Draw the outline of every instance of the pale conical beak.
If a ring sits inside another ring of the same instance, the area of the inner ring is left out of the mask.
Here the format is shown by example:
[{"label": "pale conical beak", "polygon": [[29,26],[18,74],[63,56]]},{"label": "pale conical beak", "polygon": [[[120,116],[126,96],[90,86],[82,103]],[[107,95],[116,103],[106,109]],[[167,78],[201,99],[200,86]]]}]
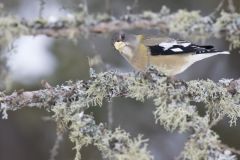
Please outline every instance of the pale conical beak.
[{"label": "pale conical beak", "polygon": [[126,45],[126,43],[121,41],[119,42],[114,42],[114,45],[115,49],[121,52]]}]

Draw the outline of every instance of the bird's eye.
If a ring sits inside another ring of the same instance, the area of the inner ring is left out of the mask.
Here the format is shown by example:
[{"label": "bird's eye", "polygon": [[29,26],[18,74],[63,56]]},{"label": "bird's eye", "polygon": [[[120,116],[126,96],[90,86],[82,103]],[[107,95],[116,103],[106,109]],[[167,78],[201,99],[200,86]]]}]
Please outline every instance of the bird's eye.
[{"label": "bird's eye", "polygon": [[118,33],[114,35],[112,40],[114,41],[112,42],[118,42],[125,41],[126,40],[126,36],[125,33],[121,32],[119,33]]},{"label": "bird's eye", "polygon": [[119,37],[120,41],[124,41],[125,39],[125,34],[124,33],[120,33],[120,35],[119,36],[121,37]]}]

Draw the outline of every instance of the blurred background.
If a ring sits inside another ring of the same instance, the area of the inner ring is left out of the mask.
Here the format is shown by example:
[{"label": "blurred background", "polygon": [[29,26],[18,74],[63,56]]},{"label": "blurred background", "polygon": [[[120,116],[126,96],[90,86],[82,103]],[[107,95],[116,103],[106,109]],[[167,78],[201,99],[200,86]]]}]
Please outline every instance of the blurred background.
[{"label": "blurred background", "polygon": [[[22,89],[29,90],[35,90],[41,88],[40,82],[43,78],[52,85],[60,84],[68,80],[89,79],[89,70],[88,57],[100,57],[104,65],[96,65],[94,69],[98,72],[113,69],[125,72],[133,71],[131,67],[114,49],[111,42],[112,33],[99,35],[91,34],[87,38],[79,37],[77,42],[65,39],[55,39],[44,36],[24,36],[17,39],[10,44],[15,47],[8,54],[6,62],[10,73],[7,77],[7,85],[11,91]],[[55,123],[42,120],[51,113],[43,111],[45,110],[25,108],[14,112],[9,112],[9,119],[5,120],[0,120],[0,160],[44,160],[49,158],[50,152],[56,138]],[[152,101],[141,103],[131,99],[115,98],[112,103],[113,107],[114,128],[120,126],[132,135],[143,134],[145,138],[149,138],[149,149],[154,156],[156,160],[170,160],[179,155],[188,137],[187,133],[183,134],[166,132],[163,127],[155,123],[153,115],[154,106]],[[231,55],[221,55],[204,60],[195,64],[186,71],[177,77],[185,80],[198,79],[211,79],[216,81],[222,78],[236,78],[240,77],[240,58],[239,51],[235,50]],[[133,12],[137,13],[147,10],[158,12],[164,4],[174,12],[179,9],[196,10],[200,10],[203,15],[208,15],[218,6],[219,0],[204,1],[194,0],[150,0],[139,0]],[[0,0],[4,7],[4,11],[20,18],[24,18],[28,20],[34,20],[39,16],[40,4],[40,0]],[[72,13],[78,10],[78,6],[82,0],[46,0],[42,16],[47,19],[52,19]],[[240,132],[240,127],[229,127],[226,118],[214,128],[220,135],[222,141],[230,146],[240,149],[240,140],[237,138]],[[134,5],[134,0],[109,0],[111,13],[117,17],[127,13],[127,6]],[[66,132],[57,157],[58,160],[70,160],[74,158],[73,144],[68,140]],[[107,101],[102,107],[92,107],[86,112],[91,113],[95,116],[97,122],[103,122],[107,123]],[[102,0],[87,0],[90,13],[102,13],[106,12],[106,1]],[[95,147],[90,146],[82,150],[84,160],[97,160],[101,159],[100,154]],[[228,50],[229,44],[223,39],[210,38],[205,42],[214,45],[219,49],[224,50]],[[127,31],[133,33],[158,34],[158,30],[138,30]],[[239,11],[240,1],[235,0],[236,10]],[[9,46],[5,46],[2,52],[7,52]]]}]

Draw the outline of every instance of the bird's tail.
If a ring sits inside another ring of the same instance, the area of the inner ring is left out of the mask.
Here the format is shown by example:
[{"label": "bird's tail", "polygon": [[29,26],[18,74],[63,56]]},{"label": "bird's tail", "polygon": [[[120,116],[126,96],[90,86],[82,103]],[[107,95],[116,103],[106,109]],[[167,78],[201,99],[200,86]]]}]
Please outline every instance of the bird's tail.
[{"label": "bird's tail", "polygon": [[203,59],[211,57],[216,55],[223,54],[230,54],[230,52],[226,51],[220,51],[222,52],[217,52],[209,53],[205,54],[207,53],[203,54],[196,54],[192,56],[192,61],[195,62],[199,61]]},{"label": "bird's tail", "polygon": [[230,52],[228,51],[224,51],[220,52],[216,52],[219,54],[230,54]]}]

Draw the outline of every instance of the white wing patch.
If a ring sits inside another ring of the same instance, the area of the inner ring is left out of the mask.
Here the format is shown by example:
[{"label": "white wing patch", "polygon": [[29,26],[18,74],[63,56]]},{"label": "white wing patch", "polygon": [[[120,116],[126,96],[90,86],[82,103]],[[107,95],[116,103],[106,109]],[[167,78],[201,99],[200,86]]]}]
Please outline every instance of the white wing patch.
[{"label": "white wing patch", "polygon": [[178,45],[180,45],[186,47],[192,44],[190,43],[182,43]]},{"label": "white wing patch", "polygon": [[173,50],[171,51],[178,52],[183,52],[183,50],[179,48],[174,48],[170,50]]},{"label": "white wing patch", "polygon": [[163,42],[159,44],[159,46],[164,48],[164,50],[167,50],[175,45],[177,45],[177,42],[175,41],[171,41],[173,42]]},{"label": "white wing patch", "polygon": [[[170,41],[168,42],[163,42],[159,44],[159,46],[164,48],[164,50],[167,50],[175,45],[184,46],[182,47],[187,47],[191,45],[191,43],[189,42],[183,41],[185,42],[175,41]],[[177,48],[176,52],[180,52],[179,49],[181,48]],[[170,50],[175,51],[173,49]]]}]

